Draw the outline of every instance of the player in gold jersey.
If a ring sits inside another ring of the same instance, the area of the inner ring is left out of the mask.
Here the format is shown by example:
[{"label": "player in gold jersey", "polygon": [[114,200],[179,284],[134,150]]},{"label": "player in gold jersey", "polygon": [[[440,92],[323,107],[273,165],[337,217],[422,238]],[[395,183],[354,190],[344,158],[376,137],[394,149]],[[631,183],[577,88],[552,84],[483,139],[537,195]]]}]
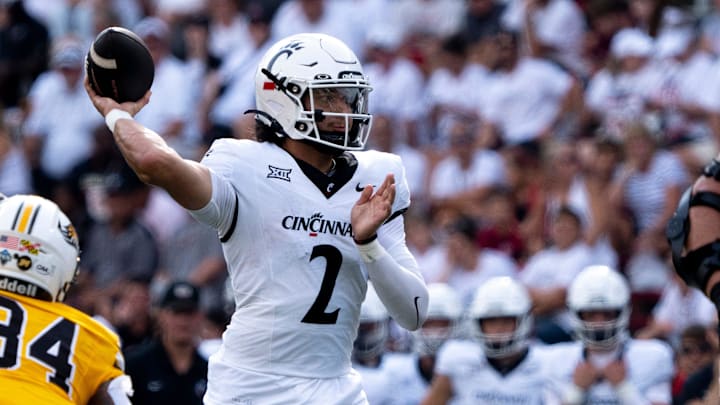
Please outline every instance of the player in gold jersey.
[{"label": "player in gold jersey", "polygon": [[132,390],[130,379],[124,372],[124,363],[118,336],[88,315],[62,303],[77,273],[79,246],[74,227],[55,203],[37,196],[19,195],[6,198],[0,194],[0,384],[3,404],[131,404],[128,397]]}]

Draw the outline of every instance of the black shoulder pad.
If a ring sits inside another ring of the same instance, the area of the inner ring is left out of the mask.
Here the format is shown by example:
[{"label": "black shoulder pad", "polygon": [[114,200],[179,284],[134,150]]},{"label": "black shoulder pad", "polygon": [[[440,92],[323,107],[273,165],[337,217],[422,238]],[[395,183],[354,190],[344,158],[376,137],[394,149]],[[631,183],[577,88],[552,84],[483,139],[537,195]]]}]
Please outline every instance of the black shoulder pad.
[{"label": "black shoulder pad", "polygon": [[671,248],[674,267],[679,276],[690,286],[704,290],[710,276],[716,269],[720,269],[720,239],[700,247],[683,255],[688,234],[690,230],[689,211],[692,206],[707,206],[720,212],[720,195],[712,192],[699,192],[692,196],[692,191],[690,187],[683,193],[676,210],[666,228],[666,236]]}]

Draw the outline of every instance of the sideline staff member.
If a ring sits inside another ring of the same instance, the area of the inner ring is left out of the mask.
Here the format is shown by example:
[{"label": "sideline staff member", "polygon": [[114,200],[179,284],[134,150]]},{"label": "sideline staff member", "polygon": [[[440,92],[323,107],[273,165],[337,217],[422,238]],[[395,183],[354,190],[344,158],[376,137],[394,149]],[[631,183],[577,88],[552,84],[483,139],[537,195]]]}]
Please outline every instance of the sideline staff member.
[{"label": "sideline staff member", "polygon": [[152,341],[137,347],[127,354],[127,369],[136,390],[132,400],[135,405],[167,403],[177,405],[200,405],[207,386],[207,377],[208,363],[197,351],[202,313],[199,309],[199,289],[186,282],[180,281],[171,284],[161,299],[157,317],[159,335]]}]

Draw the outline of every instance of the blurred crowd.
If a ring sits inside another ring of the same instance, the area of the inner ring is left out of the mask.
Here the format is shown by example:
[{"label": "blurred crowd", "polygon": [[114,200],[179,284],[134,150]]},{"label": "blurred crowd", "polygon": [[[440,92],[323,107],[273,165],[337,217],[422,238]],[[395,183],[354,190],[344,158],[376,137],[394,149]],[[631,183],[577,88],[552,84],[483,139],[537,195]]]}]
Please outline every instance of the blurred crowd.
[{"label": "blurred crowd", "polygon": [[[706,353],[718,350],[702,337],[718,323],[713,305],[699,292],[688,288],[673,273],[663,230],[683,190],[720,148],[720,0],[0,0],[0,193],[37,193],[56,201],[77,227],[82,247],[81,274],[70,304],[99,317],[118,330],[127,348],[154,335],[153,309],[164,289],[173,281],[185,280],[200,288],[199,304],[208,325],[195,331],[215,340],[233,309],[226,291],[225,266],[217,236],[193,219],[162,191],[141,183],[124,163],[101,117],[93,108],[83,87],[85,55],[94,37],[106,27],[120,25],[131,29],[147,43],[156,66],[152,94],[164,102],[150,103],[135,119],[158,132],[184,157],[198,160],[215,138],[253,138],[253,116],[256,62],[274,40],[299,32],[323,32],[342,39],[359,55],[374,88],[369,103],[374,118],[369,148],[393,152],[403,157],[414,203],[406,216],[407,239],[428,283],[445,283],[454,289],[467,307],[476,288],[493,276],[509,276],[522,282],[532,297],[536,336],[548,344],[572,339],[565,303],[566,288],[581,269],[595,263],[617,268],[632,287],[630,330],[636,338],[663,338],[680,353],[685,336],[698,336]],[[395,350],[410,350],[401,333],[396,337]]]}]

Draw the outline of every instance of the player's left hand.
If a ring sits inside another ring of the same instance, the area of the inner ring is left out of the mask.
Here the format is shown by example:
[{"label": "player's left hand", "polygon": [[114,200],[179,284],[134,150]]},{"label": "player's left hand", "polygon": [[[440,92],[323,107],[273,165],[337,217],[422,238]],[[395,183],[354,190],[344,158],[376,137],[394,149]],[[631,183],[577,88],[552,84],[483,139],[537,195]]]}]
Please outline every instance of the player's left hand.
[{"label": "player's left hand", "polygon": [[624,362],[620,359],[621,360],[616,360],[607,365],[603,370],[603,375],[608,381],[611,385],[616,387],[624,381],[626,377],[626,368]]},{"label": "player's left hand", "polygon": [[366,185],[352,209],[351,214],[351,222],[355,240],[365,240],[371,238],[390,215],[392,211],[392,207],[395,197],[395,180],[393,174],[388,174],[380,187],[373,194],[373,187],[370,185]]}]

